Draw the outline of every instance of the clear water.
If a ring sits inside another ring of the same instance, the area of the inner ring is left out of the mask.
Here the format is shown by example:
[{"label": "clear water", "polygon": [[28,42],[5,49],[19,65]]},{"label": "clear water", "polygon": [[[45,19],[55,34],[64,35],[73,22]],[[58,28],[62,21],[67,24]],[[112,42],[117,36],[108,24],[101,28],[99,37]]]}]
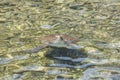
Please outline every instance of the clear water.
[{"label": "clear water", "polygon": [[[120,23],[120,1],[118,0],[60,0],[1,0],[0,3],[0,80],[120,80]],[[67,46],[63,44],[52,44],[52,46],[47,47],[35,53],[20,52],[23,50],[33,50],[37,48],[34,48],[44,44],[41,43],[41,37],[45,35],[49,35],[50,34],[66,34],[75,36],[81,39],[74,46]]]}]

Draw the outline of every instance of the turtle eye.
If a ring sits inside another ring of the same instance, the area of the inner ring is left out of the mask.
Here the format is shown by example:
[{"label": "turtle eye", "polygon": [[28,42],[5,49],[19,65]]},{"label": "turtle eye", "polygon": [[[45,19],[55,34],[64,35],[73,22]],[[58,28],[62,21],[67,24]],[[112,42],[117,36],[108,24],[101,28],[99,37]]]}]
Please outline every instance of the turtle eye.
[{"label": "turtle eye", "polygon": [[62,36],[59,37],[61,38],[59,39],[64,40]]}]

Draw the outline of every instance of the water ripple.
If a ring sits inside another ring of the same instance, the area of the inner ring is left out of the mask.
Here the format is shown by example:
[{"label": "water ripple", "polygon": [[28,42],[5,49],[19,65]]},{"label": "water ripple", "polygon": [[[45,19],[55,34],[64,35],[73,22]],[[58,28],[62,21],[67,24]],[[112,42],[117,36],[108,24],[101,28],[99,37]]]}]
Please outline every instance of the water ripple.
[{"label": "water ripple", "polygon": [[86,70],[83,72],[83,76],[78,79],[79,80],[93,80],[96,79],[94,80],[98,79],[96,80],[100,79],[111,80],[119,80],[120,78],[120,68],[112,67],[100,67],[96,68],[90,68]]}]

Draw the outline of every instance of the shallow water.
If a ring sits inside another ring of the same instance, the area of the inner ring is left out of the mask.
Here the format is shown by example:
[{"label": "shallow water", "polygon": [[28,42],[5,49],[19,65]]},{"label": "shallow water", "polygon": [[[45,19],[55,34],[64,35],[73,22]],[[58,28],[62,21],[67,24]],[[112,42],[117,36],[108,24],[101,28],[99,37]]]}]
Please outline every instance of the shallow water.
[{"label": "shallow water", "polygon": [[[120,12],[119,8],[120,8],[119,0],[80,0],[8,0],[1,0],[0,3],[0,80],[119,80],[120,78],[120,68],[119,70],[120,64]],[[45,48],[41,50],[41,45],[45,46],[41,41],[41,37],[50,34],[65,34],[74,36],[81,39],[76,43],[71,45],[67,45],[62,42],[57,44],[50,44]]]}]

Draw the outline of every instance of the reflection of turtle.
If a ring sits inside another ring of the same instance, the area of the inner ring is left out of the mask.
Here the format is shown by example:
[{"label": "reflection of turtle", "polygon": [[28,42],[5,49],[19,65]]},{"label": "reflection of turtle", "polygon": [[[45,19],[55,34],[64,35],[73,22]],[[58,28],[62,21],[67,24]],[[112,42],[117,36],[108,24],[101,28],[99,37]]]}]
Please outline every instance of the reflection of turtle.
[{"label": "reflection of turtle", "polygon": [[79,38],[78,38],[64,34],[53,34],[45,36],[44,36],[40,38],[42,43],[42,45],[38,47],[28,50],[24,50],[21,52],[34,53],[35,53],[44,48],[49,47],[47,46],[58,47],[70,47],[67,45],[70,45],[79,41]]}]

